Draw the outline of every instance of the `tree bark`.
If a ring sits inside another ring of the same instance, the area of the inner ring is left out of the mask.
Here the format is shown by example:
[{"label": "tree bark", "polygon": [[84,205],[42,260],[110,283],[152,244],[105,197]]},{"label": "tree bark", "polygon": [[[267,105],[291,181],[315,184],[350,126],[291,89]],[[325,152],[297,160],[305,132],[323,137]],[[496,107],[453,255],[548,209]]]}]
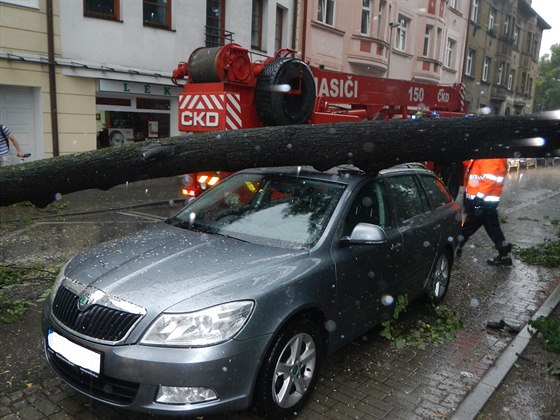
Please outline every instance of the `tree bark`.
[{"label": "tree bark", "polygon": [[402,162],[421,161],[451,162],[475,158],[560,156],[560,119],[557,114],[505,117],[452,118],[411,120],[369,121],[312,125],[282,126],[193,134],[63,156],[0,168],[0,205],[4,206],[27,200],[41,208],[54,201],[57,195],[93,188],[105,190],[121,183],[209,170],[236,171],[251,167],[309,165],[323,171],[339,164],[353,164],[367,172],[373,172]]}]

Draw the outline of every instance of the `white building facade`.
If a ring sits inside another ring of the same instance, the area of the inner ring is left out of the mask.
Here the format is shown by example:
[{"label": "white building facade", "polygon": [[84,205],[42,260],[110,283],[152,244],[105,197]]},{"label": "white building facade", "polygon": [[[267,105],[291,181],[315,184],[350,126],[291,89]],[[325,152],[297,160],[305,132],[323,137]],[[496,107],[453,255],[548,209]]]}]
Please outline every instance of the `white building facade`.
[{"label": "white building facade", "polygon": [[[171,74],[179,62],[186,61],[195,49],[206,46],[212,47],[233,41],[258,53],[271,55],[278,47],[293,47],[294,0],[205,0],[195,1],[185,0],[149,1],[127,0],[0,0],[0,91],[2,123],[9,126],[18,138],[26,137],[25,149],[32,152],[34,158],[42,158],[180,134],[177,128],[177,96],[181,89],[172,83]],[[28,108],[27,117],[16,119],[13,105],[21,101]],[[50,15],[53,25],[49,33],[47,22]]]}]

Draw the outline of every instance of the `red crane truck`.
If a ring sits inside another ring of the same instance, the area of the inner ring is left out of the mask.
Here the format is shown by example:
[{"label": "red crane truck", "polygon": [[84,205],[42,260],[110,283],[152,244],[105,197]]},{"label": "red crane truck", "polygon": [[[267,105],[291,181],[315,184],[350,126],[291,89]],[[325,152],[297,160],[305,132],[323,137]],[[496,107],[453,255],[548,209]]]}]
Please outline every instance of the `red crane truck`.
[{"label": "red crane truck", "polygon": [[[219,47],[195,49],[187,62],[181,62],[173,72],[172,80],[175,84],[184,86],[179,96],[179,130],[186,132],[203,132],[261,127],[274,125],[313,124],[397,118],[413,118],[419,115],[429,115],[441,117],[464,117],[467,108],[463,85],[440,85],[343,73],[310,66],[296,57],[296,51],[291,49],[280,49],[274,56],[253,61],[251,52],[239,45],[232,43]],[[194,197],[221,180],[228,173],[207,172],[188,175],[183,195]],[[442,177],[451,191],[455,193],[462,181],[462,166],[460,162],[426,162],[428,166]],[[180,82],[186,78],[186,83]]]}]

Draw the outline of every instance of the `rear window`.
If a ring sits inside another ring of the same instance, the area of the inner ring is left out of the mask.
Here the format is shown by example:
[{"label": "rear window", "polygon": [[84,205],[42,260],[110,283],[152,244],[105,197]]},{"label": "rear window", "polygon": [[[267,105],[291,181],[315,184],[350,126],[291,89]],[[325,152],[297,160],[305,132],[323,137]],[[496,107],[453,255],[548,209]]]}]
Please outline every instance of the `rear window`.
[{"label": "rear window", "polygon": [[438,179],[432,176],[428,175],[422,175],[421,178],[423,184],[425,188],[430,202],[433,208],[436,208],[446,204],[452,201],[452,197],[443,183]]},{"label": "rear window", "polygon": [[386,178],[385,181],[390,191],[394,201],[398,218],[402,222],[424,213],[430,210],[426,197],[424,192],[418,184],[417,179],[414,175],[401,175]]}]

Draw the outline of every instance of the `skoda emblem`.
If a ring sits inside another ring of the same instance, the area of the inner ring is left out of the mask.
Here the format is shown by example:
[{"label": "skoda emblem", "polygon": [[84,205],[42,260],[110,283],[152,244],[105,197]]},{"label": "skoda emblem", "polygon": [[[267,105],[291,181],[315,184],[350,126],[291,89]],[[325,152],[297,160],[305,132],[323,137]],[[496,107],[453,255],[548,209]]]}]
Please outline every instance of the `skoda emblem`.
[{"label": "skoda emblem", "polygon": [[90,294],[86,292],[81,295],[78,302],[78,309],[81,311],[85,310],[90,302],[90,298],[91,296]]}]

